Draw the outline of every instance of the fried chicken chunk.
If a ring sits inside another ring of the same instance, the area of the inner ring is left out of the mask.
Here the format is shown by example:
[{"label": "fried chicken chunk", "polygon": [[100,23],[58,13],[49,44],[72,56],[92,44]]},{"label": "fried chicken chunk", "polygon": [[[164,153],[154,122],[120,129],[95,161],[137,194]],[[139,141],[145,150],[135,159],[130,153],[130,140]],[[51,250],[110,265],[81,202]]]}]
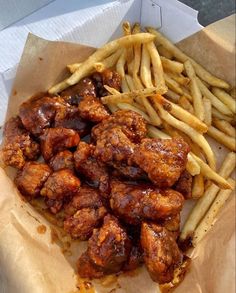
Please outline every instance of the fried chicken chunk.
[{"label": "fried chicken chunk", "polygon": [[139,143],[140,142],[142,138],[146,137],[147,131],[146,127],[146,123],[143,117],[139,114],[133,111],[129,110],[121,110],[117,111],[113,114],[107,119],[103,120],[102,122],[92,128],[92,137],[95,141],[101,136],[102,132],[103,132],[114,127],[115,127],[119,126],[123,132],[131,141],[135,143]]},{"label": "fried chicken chunk", "polygon": [[76,152],[74,153],[75,167],[77,171],[81,174],[87,179],[89,184],[95,186],[93,187],[98,187],[101,192],[101,195],[105,196],[109,194],[109,178],[108,171],[104,164],[101,163],[96,160],[93,155],[94,151],[94,146],[81,141],[78,146]]},{"label": "fried chicken chunk", "polygon": [[97,123],[109,117],[110,115],[106,109],[103,105],[98,98],[91,96],[85,96],[80,102],[78,107],[80,115],[83,119]]},{"label": "fried chicken chunk", "polygon": [[185,169],[187,161],[187,155],[190,149],[186,142],[182,138],[164,139],[151,139],[147,138],[142,140],[141,144],[136,147],[132,159],[137,165],[147,173],[150,180],[157,186],[162,188],[166,188],[172,186],[179,178],[181,174]]},{"label": "fried chicken chunk", "polygon": [[87,240],[91,236],[93,229],[99,227],[102,222],[102,220],[107,212],[105,206],[104,208],[103,203],[98,191],[94,188],[85,185],[80,187],[80,188],[76,194],[72,199],[65,207],[65,213],[67,216],[64,222],[64,227],[65,231],[69,233],[73,238],[78,238],[81,240]]},{"label": "fried chicken chunk", "polygon": [[80,186],[80,182],[79,178],[76,177],[71,170],[67,169],[63,169],[63,170],[56,171],[51,174],[48,178],[44,185],[44,186],[41,190],[40,194],[50,199],[61,199],[73,196],[77,193]]},{"label": "fried chicken chunk", "polygon": [[136,225],[141,223],[142,220],[158,220],[163,219],[170,216],[175,215],[181,211],[183,205],[184,199],[182,195],[176,191],[169,189],[160,189],[152,185],[144,184],[138,184],[124,183],[114,179],[111,183],[111,195],[110,204],[113,211],[115,215],[119,217],[127,223]]},{"label": "fried chicken chunk", "polygon": [[[101,276],[101,271],[104,275],[119,272],[128,259],[131,248],[131,243],[129,238],[125,230],[121,226],[118,221],[114,216],[109,215],[105,216],[103,226],[99,229],[95,229],[92,236],[88,242],[88,248],[86,253],[87,257],[87,261],[85,263],[85,256],[79,259],[78,264],[78,272],[81,277],[89,277],[91,278]],[[89,266],[93,266],[91,270],[88,269]]]},{"label": "fried chicken chunk", "polygon": [[96,266],[92,261],[89,256],[87,251],[80,256],[80,257],[77,262],[77,268],[79,276],[83,278],[88,278],[92,279],[96,278],[100,278],[104,276],[104,273],[101,267]]},{"label": "fried chicken chunk", "polygon": [[73,153],[68,150],[67,150],[57,153],[54,157],[53,156],[49,162],[49,166],[54,170],[52,171],[57,171],[63,169],[69,169],[72,171],[74,171],[74,160]]},{"label": "fried chicken chunk", "polygon": [[40,195],[40,191],[44,184],[48,178],[52,171],[49,166],[43,163],[33,162],[34,161],[30,162],[27,162],[24,166],[22,170],[18,171],[15,181],[17,187],[22,194],[23,195],[32,198],[37,196]]},{"label": "fried chicken chunk", "polygon": [[[72,86],[61,92],[61,96],[65,97],[63,96],[71,97],[71,104],[76,105],[78,106],[79,102],[81,99],[81,97],[89,96],[96,97],[96,91],[95,86],[91,78],[83,78],[76,84]],[[76,104],[76,98],[78,102]]]},{"label": "fried chicken chunk", "polygon": [[141,244],[144,251],[144,261],[152,280],[161,284],[169,282],[173,279],[174,271],[177,267],[181,265],[183,256],[179,249],[175,240],[167,229],[159,225],[143,222],[141,230]]},{"label": "fried chicken chunk", "polygon": [[19,117],[15,117],[8,120],[5,125],[3,134],[4,136],[4,141],[2,151],[2,156],[3,160],[6,165],[14,167],[18,169],[22,168],[27,160],[35,160],[38,158],[40,151],[39,144],[34,141],[31,137],[29,132],[25,129]]},{"label": "fried chicken chunk", "polygon": [[140,168],[136,166],[130,166],[123,162],[113,162],[112,165],[114,167],[113,176],[115,177],[128,179],[135,180],[146,180],[147,178],[146,173]]},{"label": "fried chicken chunk", "polygon": [[44,129],[50,127],[54,121],[55,115],[61,111],[65,111],[67,106],[63,99],[59,97],[53,97],[55,98],[44,96],[46,97],[34,97],[21,104],[19,111],[19,115],[23,124],[26,129],[36,136],[41,135]]},{"label": "fried chicken chunk", "polygon": [[141,247],[140,243],[139,243],[135,245],[133,244],[130,252],[129,257],[124,267],[123,268],[124,271],[129,271],[134,270],[139,267],[139,266],[143,264],[144,261],[143,256],[143,251]]},{"label": "fried chicken chunk", "polygon": [[182,193],[186,200],[192,198],[192,184],[193,178],[190,173],[186,170],[184,170],[184,171],[180,176],[178,180],[175,184],[173,188],[179,192]]},{"label": "fried chicken chunk", "polygon": [[55,154],[63,150],[71,148],[77,146],[80,140],[80,138],[77,132],[71,129],[61,128],[47,128],[49,129],[45,129],[43,133],[40,137],[41,147],[41,151],[43,156],[45,160],[46,161],[50,160]]}]

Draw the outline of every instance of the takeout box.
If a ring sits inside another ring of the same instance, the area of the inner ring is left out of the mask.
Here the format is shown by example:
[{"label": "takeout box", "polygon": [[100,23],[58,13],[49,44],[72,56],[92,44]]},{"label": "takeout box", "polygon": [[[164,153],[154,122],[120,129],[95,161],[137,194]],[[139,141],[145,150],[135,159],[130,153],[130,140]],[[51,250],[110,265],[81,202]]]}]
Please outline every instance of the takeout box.
[{"label": "takeout box", "polygon": [[[55,239],[55,234],[51,224],[28,204],[21,199],[11,180],[14,174],[11,168],[4,169],[0,168],[0,175],[1,194],[0,199],[0,292],[17,292],[21,293],[36,292],[61,292],[65,293],[80,292],[76,286],[78,282],[75,267],[75,261],[86,248],[86,242],[75,242],[71,247],[72,254],[61,252],[60,239]],[[235,251],[234,247],[235,231],[235,197],[231,197],[220,214],[219,219],[213,228],[192,253],[192,263],[190,271],[182,283],[175,292],[207,293],[212,292],[234,292],[235,288],[234,271]],[[150,25],[161,28],[163,32],[173,40],[178,41],[189,34],[189,30],[191,17],[187,17],[189,9],[174,1],[137,1],[129,0],[114,2],[114,6],[92,17],[90,21],[75,29],[75,33],[80,33],[80,42],[89,44],[98,46],[120,33],[120,24],[123,20],[140,21],[143,26]],[[71,43],[47,41],[29,34],[17,72],[9,100],[7,118],[16,114],[21,103],[35,93],[46,90],[53,84],[61,80],[66,73],[65,64],[82,61],[93,52],[93,48]],[[180,47],[216,75],[232,83],[235,78],[234,66],[232,61],[234,54],[234,18],[230,17],[208,27],[180,43]],[[114,279],[93,282],[93,288],[96,292],[117,292],[140,293],[146,292],[150,293],[158,291],[158,285],[152,281],[145,269],[141,267],[134,274],[122,275]],[[221,161],[227,151],[224,147],[219,148],[218,144],[211,141],[219,162]],[[184,213],[185,215],[189,210],[192,202],[187,202]],[[46,225],[46,232],[42,233],[42,225]],[[177,19],[186,18],[179,25]],[[89,43],[93,38],[95,43]],[[194,29],[199,30],[199,25]]]}]

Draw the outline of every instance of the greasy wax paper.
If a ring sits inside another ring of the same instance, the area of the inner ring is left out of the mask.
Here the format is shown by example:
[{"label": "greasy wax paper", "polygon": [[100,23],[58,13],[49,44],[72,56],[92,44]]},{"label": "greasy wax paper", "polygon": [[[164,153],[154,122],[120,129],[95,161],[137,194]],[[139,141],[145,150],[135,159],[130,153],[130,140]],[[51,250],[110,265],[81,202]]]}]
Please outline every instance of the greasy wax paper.
[{"label": "greasy wax paper", "polygon": [[[0,168],[0,175],[0,292],[37,293],[49,293],[53,292],[62,293],[80,292],[76,286],[78,281],[76,275],[76,259],[86,248],[86,242],[75,242],[72,246],[72,255],[62,253],[60,246],[52,240],[51,224],[31,206],[23,200],[9,177],[13,177],[14,171],[10,168],[4,169]],[[208,293],[235,292],[235,203],[234,196],[231,196],[218,218],[214,226],[208,234],[192,252],[192,262],[190,271],[175,292]],[[66,76],[65,64],[82,61],[94,51],[94,49],[76,44],[60,42],[52,42],[41,39],[33,35],[29,35],[24,50],[9,100],[7,118],[16,114],[21,103],[36,93],[45,91],[51,86]],[[235,79],[234,62],[234,29],[232,25],[234,21],[232,17],[210,26],[180,43],[181,48],[201,63],[209,70],[232,83]],[[142,268],[133,273],[122,275],[111,282],[93,282],[97,292],[117,292],[142,293],[146,292],[151,293],[158,292],[158,287],[156,283],[152,282],[146,270]],[[227,152],[225,148],[211,140],[219,165]],[[41,233],[39,228],[43,225],[47,228],[45,233]],[[184,214],[188,211],[190,205],[187,203]]]}]

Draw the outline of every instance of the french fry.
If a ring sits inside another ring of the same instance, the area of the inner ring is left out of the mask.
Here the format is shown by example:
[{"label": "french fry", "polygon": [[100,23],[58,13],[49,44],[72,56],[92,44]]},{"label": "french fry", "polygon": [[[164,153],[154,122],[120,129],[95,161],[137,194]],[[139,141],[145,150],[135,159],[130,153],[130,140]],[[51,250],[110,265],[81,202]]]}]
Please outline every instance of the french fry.
[{"label": "french fry", "polygon": [[[133,69],[133,78],[137,89],[142,89],[143,87],[142,83],[138,76],[139,71],[141,62],[141,53],[142,45],[139,43],[135,44],[134,45],[134,52]],[[140,25],[139,23],[135,23],[133,27],[132,33],[135,34],[140,33]]]},{"label": "french fry", "polygon": [[[163,74],[163,70],[161,60],[158,52],[154,44],[154,42],[150,42],[146,44],[147,48],[148,51],[150,55],[151,61],[153,68],[154,76],[154,80],[155,86],[165,88],[165,82]],[[167,89],[166,90],[167,92]]]},{"label": "french fry", "polygon": [[81,65],[81,63],[73,63],[75,64],[71,64],[67,65],[68,70],[72,73],[74,73]]},{"label": "french fry", "polygon": [[137,102],[133,101],[132,104],[133,106],[137,108],[146,113],[146,108],[141,104]]},{"label": "french fry", "polygon": [[117,95],[109,95],[101,98],[102,103],[105,104],[109,104],[126,103],[131,103],[133,102],[133,98],[131,96],[127,96],[121,95],[115,94]]},{"label": "french fry", "polygon": [[157,47],[159,54],[164,57],[169,59],[169,60],[173,59],[173,54],[171,53],[161,45],[158,46],[157,42],[155,40],[155,43]]},{"label": "french fry", "polygon": [[236,99],[236,87],[235,87],[230,90],[230,94],[234,100],[235,99]]},{"label": "french fry", "polygon": [[166,111],[167,111],[177,118],[186,123],[190,126],[197,130],[198,132],[203,133],[207,132],[208,128],[205,124],[196,117],[185,110],[183,109],[179,106],[167,100],[163,97],[159,95],[156,95],[152,97],[152,99],[154,102],[154,104],[158,103],[162,105]]},{"label": "french fry", "polygon": [[179,101],[180,97],[179,95],[172,91],[173,90],[168,89],[168,91],[163,95],[166,97],[169,99],[170,99],[174,102],[177,103]]},{"label": "french fry", "polygon": [[[128,73],[130,74],[132,73],[133,63],[133,57],[134,53],[133,50],[133,46],[131,45],[132,46],[127,46],[126,49],[126,60],[128,69]],[[127,35],[131,35],[132,33],[132,31],[130,23],[127,21],[125,21],[122,26],[123,30],[123,34],[127,36]]]},{"label": "french fry", "polygon": [[223,114],[232,116],[233,114],[231,110],[215,96],[201,81],[199,78],[196,78],[198,86],[199,86],[200,90],[204,96],[210,100],[212,104],[217,110]]},{"label": "french fry", "polygon": [[184,109],[193,115],[194,115],[194,110],[192,105],[189,101],[185,96],[181,96],[179,99],[178,104],[179,105]]},{"label": "french fry", "polygon": [[202,102],[203,100],[204,114],[204,120],[203,122],[208,126],[210,126],[212,122],[212,108],[211,101],[205,97],[203,97]]},{"label": "french fry", "polygon": [[147,115],[147,114],[142,111],[134,106],[130,104],[126,103],[118,103],[117,105],[119,109],[127,110],[131,110],[141,115],[147,122],[151,124],[150,118]]},{"label": "french fry", "polygon": [[151,104],[147,98],[143,98],[142,100],[144,107],[145,105],[146,111],[147,112],[152,123],[151,124],[155,126],[157,126],[161,125],[161,120],[154,108],[153,108]]},{"label": "french fry", "polygon": [[135,87],[134,81],[132,77],[130,75],[126,74],[125,77],[127,84],[130,90],[131,91],[135,91],[136,89],[136,85]]},{"label": "french fry", "polygon": [[187,75],[191,80],[190,83],[190,89],[191,95],[193,98],[193,104],[195,116],[201,120],[202,122],[204,119],[204,115],[205,115],[204,111],[204,107],[202,99],[202,95],[197,82],[195,72],[190,61],[188,59],[184,64]]},{"label": "french fry", "polygon": [[232,137],[235,137],[236,136],[236,132],[234,127],[228,122],[224,120],[220,120],[216,118],[214,118],[213,121],[213,125],[220,130],[226,134]]},{"label": "french fry", "polygon": [[105,69],[105,67],[103,63],[101,62],[96,62],[95,64],[94,62],[94,67],[95,71],[99,72],[103,72]]},{"label": "french fry", "polygon": [[227,121],[230,123],[233,123],[234,121],[234,117],[225,115],[223,114],[213,107],[212,108],[212,117]]},{"label": "french fry", "polygon": [[193,100],[193,99],[189,90],[187,90],[189,89],[183,86],[181,88],[183,92],[183,94],[191,103]]},{"label": "french fry", "polygon": [[212,89],[212,93],[219,99],[234,113],[236,113],[236,102],[234,98],[230,96],[227,92],[219,88],[213,87]]},{"label": "french fry", "polygon": [[70,77],[50,88],[48,92],[51,94],[54,94],[59,92],[70,86],[75,84],[80,81],[80,79],[86,76],[90,73],[93,68],[93,64],[100,61],[113,53],[121,47],[132,45],[139,42],[142,43],[150,42],[156,37],[151,34],[145,33],[139,33],[141,34],[130,35],[117,39],[106,44],[102,47],[100,48],[94,53],[86,60],[83,62],[76,72],[73,73]]},{"label": "french fry", "polygon": [[116,69],[117,73],[122,77],[120,78],[124,78],[125,74],[125,70],[126,56],[127,53],[126,50],[124,50],[118,59],[116,66]]},{"label": "french fry", "polygon": [[147,31],[155,35],[156,37],[156,41],[160,44],[171,53],[172,53],[175,58],[179,61],[184,62],[189,59],[192,63],[197,75],[202,79],[212,86],[228,89],[230,88],[230,85],[226,82],[214,76],[205,69],[199,64],[189,57],[178,48],[166,38],[159,32],[154,29],[148,26]]},{"label": "french fry", "polygon": [[107,104],[107,106],[111,112],[112,113],[114,113],[118,110],[120,109],[114,104]]},{"label": "french fry", "polygon": [[229,149],[233,151],[236,151],[236,145],[235,138],[225,134],[225,133],[219,130],[213,126],[210,126],[208,129],[208,130],[207,134],[219,142],[224,145]]},{"label": "french fry", "polygon": [[105,59],[101,62],[98,62],[94,63],[94,67],[97,72],[101,72],[103,71],[107,68],[112,68],[117,62],[117,61],[121,55],[125,50],[122,48],[121,48],[111,55]]},{"label": "french fry", "polygon": [[[217,195],[214,201],[204,217],[199,224],[196,229],[192,240],[192,245],[195,247],[207,233],[211,228],[214,224],[217,216],[220,211],[223,207],[225,203],[228,199],[232,192],[232,190],[220,190]],[[229,177],[228,181],[230,185],[234,188],[235,186],[235,181]]]},{"label": "french fry", "polygon": [[181,63],[177,61],[171,60],[165,57],[161,56],[160,57],[162,64],[164,70],[166,70],[179,74],[183,72],[184,68],[184,67],[183,63]]},{"label": "french fry", "polygon": [[[180,235],[180,240],[185,240],[188,236],[192,234],[200,221],[207,211],[214,200],[216,195],[220,188],[214,184],[211,184],[205,191],[203,196],[199,199],[191,211],[184,225]],[[228,178],[233,171],[235,167],[235,153],[231,152],[232,153],[228,153],[219,171],[219,176],[223,178],[228,179]],[[231,186],[230,182],[228,184]]]},{"label": "french fry", "polygon": [[179,84],[168,75],[165,73],[164,72],[164,77],[166,84],[168,87],[169,88],[173,91],[178,94],[183,95],[183,91]]},{"label": "french fry", "polygon": [[151,61],[149,53],[147,48],[147,44],[143,44],[142,47],[142,55],[141,62],[140,73],[141,79],[146,88],[151,87],[153,87],[152,79],[151,75],[151,71],[150,67]]},{"label": "french fry", "polygon": [[[186,167],[187,171],[193,176],[194,176],[200,173],[200,167],[196,161],[191,154],[190,152],[188,155],[188,159]],[[148,130],[148,135],[153,138],[170,139],[171,137],[167,134],[160,130],[155,127],[149,125],[147,128]]]},{"label": "french fry", "polygon": [[130,89],[124,76],[121,81],[121,89],[123,93],[130,92]]},{"label": "french fry", "polygon": [[197,174],[199,175],[194,176],[193,180],[192,191],[192,198],[194,198],[194,199],[202,197],[204,193],[204,179],[202,174]]},{"label": "french fry", "polygon": [[215,170],[216,167],[215,156],[210,146],[204,136],[191,127],[187,124],[177,119],[168,113],[168,111],[164,110],[162,106],[159,103],[155,102],[155,104],[158,109],[161,119],[165,121],[172,126],[180,130],[186,134],[197,144],[198,144],[206,155],[207,160],[210,166],[209,169],[211,169]]},{"label": "french fry", "polygon": [[190,79],[184,76],[180,73],[181,74],[177,73],[174,73],[167,70],[166,72],[165,70],[165,74],[169,76],[170,78],[174,80],[180,85],[187,86],[189,84],[190,80]]},{"label": "french fry", "polygon": [[104,87],[107,91],[113,95],[118,95],[121,93],[119,91],[114,88],[111,87],[107,85],[104,86]]}]

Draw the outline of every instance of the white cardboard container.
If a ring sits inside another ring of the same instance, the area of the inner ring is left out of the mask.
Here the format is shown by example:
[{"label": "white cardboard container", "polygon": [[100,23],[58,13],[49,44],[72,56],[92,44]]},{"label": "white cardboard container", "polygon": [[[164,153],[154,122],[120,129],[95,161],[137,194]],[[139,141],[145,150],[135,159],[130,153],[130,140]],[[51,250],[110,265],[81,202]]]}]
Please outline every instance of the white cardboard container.
[{"label": "white cardboard container", "polygon": [[64,0],[56,0],[26,17],[0,32],[0,126],[4,121],[8,99],[17,66],[28,34],[30,32],[48,40],[61,40],[80,43],[96,47],[100,46],[121,33],[120,25],[122,21],[127,20],[131,22],[139,22],[144,26],[148,25],[157,28],[173,41],[177,42],[200,30],[203,27],[198,23],[197,16],[198,12],[176,0],[117,0],[113,1],[109,0],[88,0],[84,1],[72,0],[68,1]]}]

